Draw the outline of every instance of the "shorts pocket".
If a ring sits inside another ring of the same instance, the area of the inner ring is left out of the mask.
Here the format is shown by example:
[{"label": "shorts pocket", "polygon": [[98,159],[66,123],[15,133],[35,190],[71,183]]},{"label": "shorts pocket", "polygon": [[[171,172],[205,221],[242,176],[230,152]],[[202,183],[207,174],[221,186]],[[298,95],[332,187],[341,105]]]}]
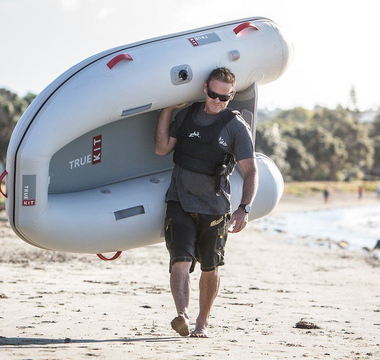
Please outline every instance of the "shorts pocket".
[{"label": "shorts pocket", "polygon": [[217,252],[219,254],[224,252],[224,250],[226,243],[226,236],[218,236],[216,243],[216,249],[215,249]]},{"label": "shorts pocket", "polygon": [[218,235],[215,244],[215,252],[219,254],[224,252],[224,250],[227,238],[227,235],[226,235],[220,234],[222,235]]},{"label": "shorts pocket", "polygon": [[230,218],[230,214],[225,214],[224,217],[223,221],[220,225],[218,229],[218,236],[224,236],[228,235],[228,231]]}]

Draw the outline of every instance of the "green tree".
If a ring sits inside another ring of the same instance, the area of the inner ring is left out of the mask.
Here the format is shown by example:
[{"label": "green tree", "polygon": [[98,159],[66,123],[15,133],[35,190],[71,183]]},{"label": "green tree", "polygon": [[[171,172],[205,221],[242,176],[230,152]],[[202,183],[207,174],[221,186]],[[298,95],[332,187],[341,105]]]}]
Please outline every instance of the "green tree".
[{"label": "green tree", "polygon": [[378,136],[373,137],[374,149],[374,161],[372,171],[373,173],[378,175],[379,177],[380,175],[380,135],[376,135]]},{"label": "green tree", "polygon": [[370,126],[370,136],[373,137],[380,135],[380,112],[374,119],[371,125]]},{"label": "green tree", "polygon": [[360,115],[359,111],[354,112],[339,106],[334,110],[323,108],[317,108],[313,111],[298,107],[293,109],[280,111],[273,122],[266,122],[258,124],[257,149],[272,157],[278,165],[287,179],[301,180],[336,180],[356,178],[362,178],[364,173],[369,173],[374,165],[380,170],[380,142],[373,137],[380,136],[380,114],[376,119],[372,127],[359,122]]},{"label": "green tree", "polygon": [[368,169],[371,169],[373,162],[374,149],[373,142],[369,136],[369,128],[365,124],[361,124],[356,118],[355,115],[340,107],[334,110],[323,108],[315,112],[311,122],[321,125],[333,137],[340,140],[344,147],[347,153],[347,158],[345,162],[345,167],[342,171],[349,177],[352,172],[359,173]]},{"label": "green tree", "polygon": [[33,94],[29,93],[25,98],[21,98],[16,94],[6,89],[0,88],[0,162],[4,164],[6,157],[6,153],[9,141],[14,128],[18,120],[26,109],[29,104],[36,96]]},{"label": "green tree", "polygon": [[290,136],[289,134],[284,136],[284,139],[287,143],[287,147],[285,160],[289,165],[288,173],[287,174],[292,180],[299,181],[312,180],[312,175],[316,165],[316,161],[313,155],[309,153],[307,149],[301,140]]},{"label": "green tree", "polygon": [[313,111],[306,109],[302,107],[295,107],[295,108],[287,110],[283,110],[278,113],[275,119],[276,121],[281,122],[285,121],[289,122],[305,122],[311,119],[313,115]]},{"label": "green tree", "polygon": [[350,91],[349,108],[354,112],[358,112],[357,97],[356,91],[354,85],[353,85]]},{"label": "green tree", "polygon": [[284,177],[286,175],[289,169],[289,166],[285,159],[286,156],[287,144],[282,138],[279,125],[277,123],[269,122],[260,122],[257,126],[255,147],[257,152],[260,152],[270,157],[276,164]]},{"label": "green tree", "polygon": [[[297,147],[299,151],[298,158],[292,159],[292,172],[297,175],[297,181],[302,173],[304,176],[304,180],[338,180],[341,172],[344,168],[345,161],[347,157],[347,153],[343,142],[336,138],[324,128],[320,125],[316,125],[310,124],[299,124],[290,128],[289,126],[284,132],[284,136],[288,141],[288,147],[294,148]],[[287,158],[290,161],[291,152]],[[297,141],[302,143],[297,145]]]}]

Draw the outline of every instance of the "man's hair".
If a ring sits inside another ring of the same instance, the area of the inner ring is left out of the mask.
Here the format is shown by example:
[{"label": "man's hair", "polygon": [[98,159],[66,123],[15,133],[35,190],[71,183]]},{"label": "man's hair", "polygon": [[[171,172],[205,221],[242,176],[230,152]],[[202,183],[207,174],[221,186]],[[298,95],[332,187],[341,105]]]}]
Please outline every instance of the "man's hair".
[{"label": "man's hair", "polygon": [[231,84],[231,85],[235,86],[236,82],[236,79],[234,74],[228,69],[224,67],[220,67],[213,70],[210,74],[206,82],[206,83],[208,87],[211,81],[216,80],[227,83]]}]

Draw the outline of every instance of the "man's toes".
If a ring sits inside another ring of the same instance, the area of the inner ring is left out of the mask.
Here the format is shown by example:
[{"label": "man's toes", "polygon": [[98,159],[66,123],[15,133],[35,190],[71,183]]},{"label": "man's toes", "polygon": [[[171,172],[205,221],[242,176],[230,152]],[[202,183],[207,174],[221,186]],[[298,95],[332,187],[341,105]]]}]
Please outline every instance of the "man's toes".
[{"label": "man's toes", "polygon": [[199,338],[208,338],[208,335],[205,329],[199,331],[195,330],[191,332],[190,337]]}]

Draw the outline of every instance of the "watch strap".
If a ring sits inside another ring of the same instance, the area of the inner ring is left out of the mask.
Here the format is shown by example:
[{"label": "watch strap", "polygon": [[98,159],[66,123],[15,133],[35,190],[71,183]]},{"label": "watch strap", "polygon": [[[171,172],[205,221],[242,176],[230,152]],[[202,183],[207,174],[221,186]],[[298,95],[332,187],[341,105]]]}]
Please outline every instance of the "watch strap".
[{"label": "watch strap", "polygon": [[247,212],[246,207],[249,205],[247,204],[240,204],[239,207],[241,207],[247,215],[249,213],[249,209]]}]

